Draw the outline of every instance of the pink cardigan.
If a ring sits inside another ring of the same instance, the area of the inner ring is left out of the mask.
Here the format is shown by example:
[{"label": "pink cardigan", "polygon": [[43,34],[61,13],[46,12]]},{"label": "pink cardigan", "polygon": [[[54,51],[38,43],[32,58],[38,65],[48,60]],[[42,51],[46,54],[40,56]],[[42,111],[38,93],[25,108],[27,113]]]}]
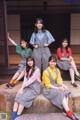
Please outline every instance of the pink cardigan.
[{"label": "pink cardigan", "polygon": [[41,76],[39,68],[36,68],[32,76],[31,77],[27,79],[26,75],[24,78],[23,84],[27,84],[25,85],[28,86],[36,80],[40,83],[41,83],[41,81],[40,76]]}]

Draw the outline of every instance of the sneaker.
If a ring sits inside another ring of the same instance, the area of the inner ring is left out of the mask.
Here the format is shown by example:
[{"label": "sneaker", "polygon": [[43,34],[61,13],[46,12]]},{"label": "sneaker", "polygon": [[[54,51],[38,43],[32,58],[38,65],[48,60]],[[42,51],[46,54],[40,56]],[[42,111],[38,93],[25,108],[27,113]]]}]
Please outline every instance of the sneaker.
[{"label": "sneaker", "polygon": [[76,83],[72,83],[70,84],[74,86],[74,87],[78,87]]},{"label": "sneaker", "polygon": [[80,73],[78,77],[76,74],[76,77],[79,81],[80,79]]}]

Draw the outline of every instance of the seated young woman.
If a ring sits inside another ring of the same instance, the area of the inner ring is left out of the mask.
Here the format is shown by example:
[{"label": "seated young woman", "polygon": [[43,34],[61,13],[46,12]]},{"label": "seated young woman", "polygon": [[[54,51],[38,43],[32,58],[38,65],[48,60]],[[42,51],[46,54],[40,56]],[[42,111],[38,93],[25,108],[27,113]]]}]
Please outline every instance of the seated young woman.
[{"label": "seated young woman", "polygon": [[52,104],[53,104],[58,107],[64,110],[66,114],[66,116],[72,120],[79,120],[70,110],[68,104],[68,97],[70,93],[67,86],[63,84],[63,81],[61,77],[60,71],[57,67],[56,69],[57,60],[55,56],[53,55],[51,56],[50,56],[48,61],[49,63],[49,65],[47,69],[45,71],[44,69],[43,75],[42,77],[44,86],[43,91],[44,96],[52,102]]},{"label": "seated young woman", "polygon": [[68,45],[68,41],[65,37],[65,40],[64,38],[61,44],[61,47],[57,49],[58,62],[57,63],[58,67],[63,70],[69,70],[70,75],[71,79],[71,83],[74,87],[78,87],[76,83],[75,82],[75,74],[76,76],[76,77],[79,81],[80,79],[80,75],[75,64],[74,60],[72,56],[72,51],[70,47]]},{"label": "seated young woman", "polygon": [[23,111],[24,107],[28,108],[32,105],[33,101],[40,93],[40,82],[41,84],[40,75],[40,71],[38,67],[36,65],[35,67],[35,62],[33,58],[32,57],[28,57],[27,60],[26,70],[23,83],[21,88],[19,90],[15,98],[15,102],[14,103],[12,115],[10,120],[15,120],[15,118],[16,118],[21,115],[21,114]]}]

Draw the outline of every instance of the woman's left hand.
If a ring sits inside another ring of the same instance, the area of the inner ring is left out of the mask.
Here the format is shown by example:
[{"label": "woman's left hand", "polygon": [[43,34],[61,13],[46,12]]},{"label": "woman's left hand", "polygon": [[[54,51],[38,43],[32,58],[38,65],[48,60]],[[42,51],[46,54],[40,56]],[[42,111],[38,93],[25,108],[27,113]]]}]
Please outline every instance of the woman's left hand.
[{"label": "woman's left hand", "polygon": [[43,44],[45,45],[43,46],[48,47],[48,44],[46,43]]},{"label": "woman's left hand", "polygon": [[24,93],[23,92],[23,88],[20,88],[18,92],[17,91],[17,95]]},{"label": "woman's left hand", "polygon": [[65,90],[69,90],[67,86],[65,85],[63,85],[63,86]]}]

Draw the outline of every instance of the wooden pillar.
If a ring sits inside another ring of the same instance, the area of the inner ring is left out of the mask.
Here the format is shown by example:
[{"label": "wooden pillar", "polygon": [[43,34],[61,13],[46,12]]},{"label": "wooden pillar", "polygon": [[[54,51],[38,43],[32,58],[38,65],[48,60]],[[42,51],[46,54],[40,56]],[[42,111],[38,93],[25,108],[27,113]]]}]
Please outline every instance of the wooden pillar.
[{"label": "wooden pillar", "polygon": [[3,13],[2,12],[3,16],[3,28],[4,32],[3,30],[4,34],[4,48],[5,62],[5,67],[8,68],[9,68],[9,52],[8,48],[7,35],[7,12],[6,1],[4,0],[2,2],[2,7],[3,11],[2,9]]}]

